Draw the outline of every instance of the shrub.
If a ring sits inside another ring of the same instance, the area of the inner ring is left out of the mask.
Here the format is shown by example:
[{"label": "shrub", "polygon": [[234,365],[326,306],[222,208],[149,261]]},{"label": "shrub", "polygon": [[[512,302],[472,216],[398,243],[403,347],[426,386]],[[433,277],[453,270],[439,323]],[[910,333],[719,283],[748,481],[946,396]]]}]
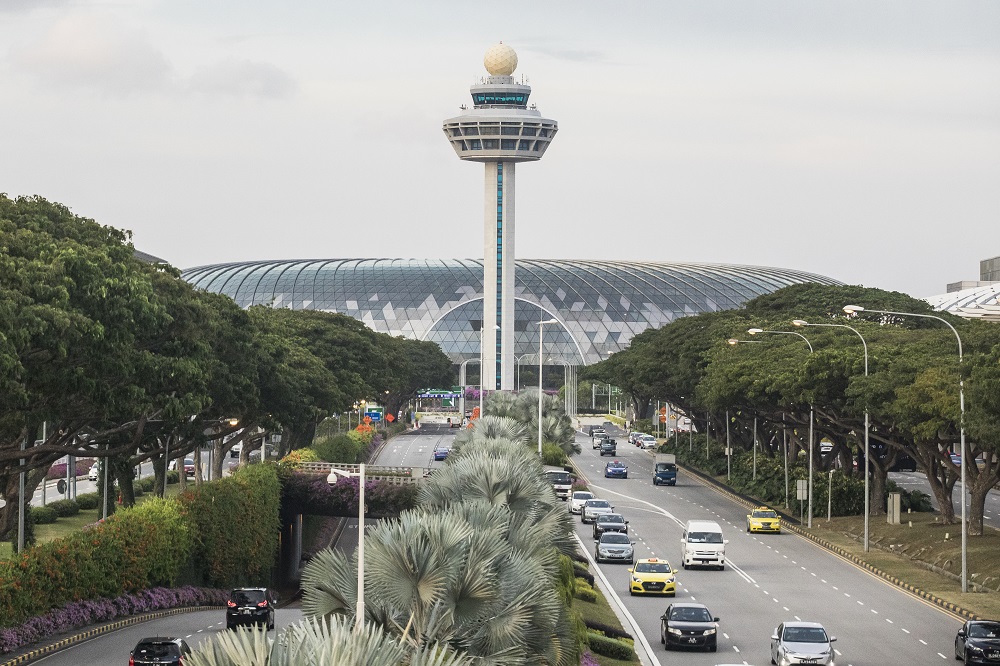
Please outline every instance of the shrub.
[{"label": "shrub", "polygon": [[619,640],[608,638],[600,634],[589,632],[587,636],[589,646],[592,651],[597,654],[615,659],[626,661],[632,661],[634,658],[634,650],[632,646]]},{"label": "shrub", "polygon": [[153,492],[156,482],[155,476],[148,476],[139,480],[137,484],[143,492],[148,493]]},{"label": "shrub", "polygon": [[102,497],[98,492],[80,494],[75,498],[80,510],[92,510],[98,508],[100,505]]},{"label": "shrub", "polygon": [[58,513],[50,506],[31,506],[28,516],[33,524],[48,524],[55,523],[58,518]]},{"label": "shrub", "polygon": [[542,449],[543,464],[545,465],[562,467],[566,463],[567,459],[566,454],[558,444],[544,443]]},{"label": "shrub", "polygon": [[575,580],[574,593],[574,597],[583,601],[591,603],[596,603],[598,598],[595,590],[583,579],[578,578]]},{"label": "shrub", "polygon": [[132,486],[133,490],[133,494],[135,498],[140,497],[145,494],[144,490],[141,483],[134,481]]},{"label": "shrub", "polygon": [[312,449],[319,459],[326,462],[352,464],[360,462],[360,455],[366,445],[347,434],[339,434],[331,437],[318,438],[313,444]]},{"label": "shrub", "polygon": [[302,463],[309,462],[318,462],[322,459],[313,448],[301,448],[292,451],[279,461],[279,466],[294,470],[299,467]]},{"label": "shrub", "polygon": [[175,484],[179,484],[180,475],[178,471],[167,471],[167,485]]},{"label": "shrub", "polygon": [[574,577],[582,579],[587,582],[588,585],[592,586],[594,585],[595,577],[585,568],[578,565],[574,564]]},{"label": "shrub", "polygon": [[79,513],[80,507],[76,500],[68,499],[63,499],[50,502],[46,505],[55,511],[59,517],[68,517],[76,515]]},{"label": "shrub", "polygon": [[588,629],[603,633],[606,637],[618,639],[626,639],[630,641],[634,641],[634,637],[629,633],[617,628],[596,621],[586,620],[585,623]]}]

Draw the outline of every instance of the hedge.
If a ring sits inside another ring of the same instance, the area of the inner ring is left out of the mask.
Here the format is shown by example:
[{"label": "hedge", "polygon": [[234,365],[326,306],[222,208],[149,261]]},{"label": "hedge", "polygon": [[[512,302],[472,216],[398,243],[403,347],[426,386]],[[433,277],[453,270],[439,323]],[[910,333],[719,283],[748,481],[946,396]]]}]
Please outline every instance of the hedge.
[{"label": "hedge", "polygon": [[591,603],[596,603],[598,598],[595,590],[587,583],[581,579],[576,579],[574,593],[574,597],[583,601]]},{"label": "hedge", "polygon": [[632,661],[635,656],[634,648],[630,645],[621,641],[609,638],[597,633],[588,632],[587,638],[590,649],[597,654],[615,659],[626,661]]},{"label": "hedge", "polygon": [[32,506],[30,512],[29,511],[31,520],[34,524],[48,524],[55,523],[59,516],[55,509],[48,506]]},{"label": "hedge", "polygon": [[78,514],[80,510],[80,507],[76,500],[68,499],[65,499],[48,502],[47,506],[54,510],[59,517],[70,517]]},{"label": "hedge", "polygon": [[204,586],[225,588],[250,584],[261,585],[268,582],[277,557],[281,527],[279,513],[281,489],[275,464],[257,464],[239,468],[231,476],[198,486],[181,495],[179,499],[182,512],[197,537],[191,559],[192,572],[198,579],[193,582]]},{"label": "hedge", "polygon": [[627,639],[630,641],[634,641],[634,637],[627,632],[618,628],[595,621],[589,620],[585,620],[585,623],[588,629],[603,633],[607,638],[622,639]]},{"label": "hedge", "polygon": [[86,493],[77,495],[76,500],[80,510],[92,510],[100,507],[101,497],[96,491],[92,493]]}]

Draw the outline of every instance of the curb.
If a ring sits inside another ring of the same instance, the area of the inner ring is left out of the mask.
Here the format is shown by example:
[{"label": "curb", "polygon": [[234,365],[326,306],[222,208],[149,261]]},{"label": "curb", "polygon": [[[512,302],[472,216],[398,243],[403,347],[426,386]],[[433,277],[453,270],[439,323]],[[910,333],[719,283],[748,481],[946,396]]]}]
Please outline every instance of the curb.
[{"label": "curb", "polygon": [[33,649],[7,661],[0,662],[0,666],[14,666],[31,663],[36,660],[95,637],[112,632],[125,627],[156,619],[188,612],[208,610],[224,610],[224,606],[191,606],[160,611],[129,617],[111,622],[102,626],[81,632],[41,647]]},{"label": "curb", "polygon": [[[780,511],[782,518],[782,531],[786,530],[810,541],[848,561],[852,564],[909,593],[965,619],[973,620],[984,619],[974,613],[958,605],[940,598],[881,570],[846,550],[802,529],[797,519],[789,517]],[[697,478],[717,492],[737,503],[752,509],[760,504],[734,492],[714,479],[695,469],[678,465],[693,477]]]}]

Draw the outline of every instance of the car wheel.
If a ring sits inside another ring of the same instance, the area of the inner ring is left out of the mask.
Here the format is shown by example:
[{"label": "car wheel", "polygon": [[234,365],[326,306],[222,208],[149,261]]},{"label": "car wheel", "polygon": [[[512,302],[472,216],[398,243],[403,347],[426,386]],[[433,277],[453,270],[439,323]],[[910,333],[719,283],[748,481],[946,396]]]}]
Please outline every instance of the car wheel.
[{"label": "car wheel", "polygon": [[664,635],[662,632],[662,628],[661,630],[661,634],[660,638],[661,640],[661,644],[665,644],[666,643]]},{"label": "car wheel", "polygon": [[709,647],[709,651],[712,652],[716,652],[717,650],[717,645],[713,645]]},{"label": "car wheel", "polygon": [[747,533],[750,533],[751,529],[749,524],[748,522],[746,529]]},{"label": "car wheel", "polygon": [[624,474],[622,478],[625,479],[629,478],[628,477],[627,473],[625,474]]},{"label": "car wheel", "polygon": [[772,665],[776,665],[776,662],[772,655],[770,662]]},{"label": "car wheel", "polygon": [[630,587],[629,592],[630,596],[635,596],[635,593]]}]

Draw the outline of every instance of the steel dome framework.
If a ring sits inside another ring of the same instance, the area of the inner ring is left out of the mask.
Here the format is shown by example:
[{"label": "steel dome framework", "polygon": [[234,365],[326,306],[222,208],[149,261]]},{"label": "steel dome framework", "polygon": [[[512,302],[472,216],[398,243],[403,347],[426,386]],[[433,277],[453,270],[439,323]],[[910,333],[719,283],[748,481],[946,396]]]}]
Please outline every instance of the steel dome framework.
[{"label": "steel dome framework", "polygon": [[[626,347],[635,334],[688,315],[735,308],[756,297],[796,283],[840,284],[830,278],[795,270],[739,265],[609,261],[516,260],[514,355],[537,365],[538,327],[532,323],[555,317],[560,323],[544,332],[546,364],[588,365]],[[343,313],[361,321],[376,331],[439,343],[455,364],[478,359],[482,320],[483,266],[481,260],[329,259],[242,262],[210,265],[185,270],[182,277],[198,288],[230,296],[241,306],[262,305]]]}]

